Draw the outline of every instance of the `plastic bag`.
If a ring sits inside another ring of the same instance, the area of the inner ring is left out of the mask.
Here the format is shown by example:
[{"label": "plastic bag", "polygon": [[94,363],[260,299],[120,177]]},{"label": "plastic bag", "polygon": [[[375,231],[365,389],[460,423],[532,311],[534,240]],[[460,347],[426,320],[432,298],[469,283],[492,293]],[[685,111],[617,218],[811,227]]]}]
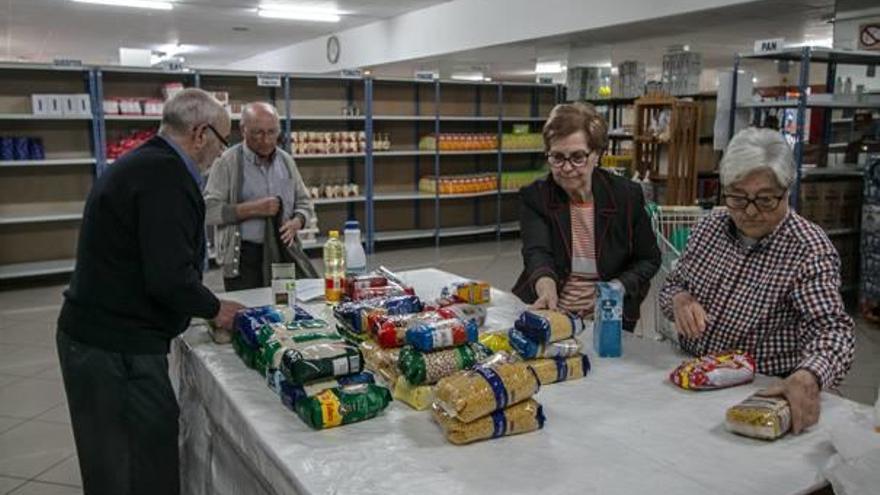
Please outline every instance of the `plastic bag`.
[{"label": "plastic bag", "polygon": [[413,295],[405,295],[395,297],[371,299],[363,301],[342,303],[333,310],[338,323],[344,326],[351,332],[357,334],[369,333],[370,316],[417,313],[422,311],[422,305],[418,297]]},{"label": "plastic bag", "polygon": [[421,324],[406,330],[406,343],[423,352],[429,352],[470,343],[476,342],[478,338],[478,329],[476,323],[472,320],[464,322],[456,318]]},{"label": "plastic bag", "polygon": [[574,338],[548,343],[538,343],[525,337],[522,332],[515,328],[509,330],[508,336],[510,345],[520,356],[526,359],[562,357],[569,357],[574,356],[580,353],[582,346],[581,342]]},{"label": "plastic bag", "polygon": [[256,337],[257,333],[265,324],[272,323],[285,323],[293,321],[294,315],[292,310],[285,306],[262,306],[243,309],[237,312],[234,318],[234,327],[237,333],[241,334],[243,343],[253,348],[259,347]]},{"label": "plastic bag", "polygon": [[405,377],[400,376],[396,381],[392,393],[394,399],[398,400],[417,410],[424,410],[430,407],[433,401],[433,387],[428,385],[413,385],[408,382]]},{"label": "plastic bag", "polygon": [[542,406],[532,398],[504,409],[493,412],[488,415],[466,423],[452,416],[436,403],[432,411],[435,420],[443,430],[448,441],[457,445],[462,445],[481,440],[490,439],[534,431],[543,428],[545,420]]},{"label": "plastic bag", "polygon": [[502,363],[491,366],[479,366],[471,370],[453,374],[439,381],[435,390],[436,402],[451,416],[465,422],[469,422],[495,411],[503,409],[532,397],[540,389],[540,382],[534,371],[522,361],[517,363]]},{"label": "plastic bag", "polygon": [[728,352],[714,353],[702,357],[686,360],[670,373],[670,379],[673,383],[684,389],[691,390],[710,390],[731,387],[751,382],[755,375],[755,362],[750,355],[742,351],[732,351]]},{"label": "plastic bag", "polygon": [[575,355],[577,356],[535,359],[526,362],[535,372],[541,384],[544,385],[583,378],[590,371],[590,363],[587,355]]},{"label": "plastic bag", "polygon": [[729,431],[749,437],[768,440],[774,440],[785,435],[791,427],[791,413],[789,404],[784,398],[776,397],[765,397],[752,395],[740,403],[728,409],[726,415],[726,426]]},{"label": "plastic bag", "polygon": [[367,368],[379,375],[390,384],[395,383],[400,373],[398,367],[400,348],[386,349],[381,347],[373,341],[365,341],[359,344],[359,348],[361,351]]},{"label": "plastic bag", "polygon": [[479,361],[492,354],[490,350],[481,344],[477,343],[471,343],[454,348],[427,353],[423,353],[409,346],[400,349],[398,367],[402,375],[406,377],[409,382],[414,385],[433,384],[442,378],[450,375],[458,371],[471,368]]},{"label": "plastic bag", "polygon": [[442,315],[435,311],[401,315],[377,315],[370,318],[370,324],[371,332],[378,343],[383,347],[388,348],[401,347],[406,344],[406,334],[407,330],[419,325],[432,323],[446,319],[446,316]]},{"label": "plastic bag", "polygon": [[298,347],[288,347],[280,351],[280,362],[277,368],[281,370],[287,380],[294,384],[301,384],[320,379],[357,373],[363,371],[363,362],[361,354],[357,347],[342,341],[322,342]]},{"label": "plastic bag", "polygon": [[327,389],[312,397],[307,397],[296,402],[295,409],[298,416],[307,424],[315,429],[324,429],[365,420],[373,418],[386,408],[392,399],[391,394],[387,388],[373,384],[363,384],[349,387],[340,387]]},{"label": "plastic bag", "polygon": [[538,343],[550,343],[572,338],[583,332],[584,328],[583,320],[567,312],[548,310],[531,310],[523,312],[515,322],[515,328],[531,341]]},{"label": "plastic bag", "polygon": [[283,404],[291,410],[295,412],[295,406],[297,402],[303,399],[314,396],[325,390],[333,388],[343,388],[370,383],[375,383],[375,378],[371,373],[363,372],[327,380],[323,380],[304,385],[293,384],[284,379],[283,374],[279,371],[274,374],[269,384],[270,389],[276,390],[280,397]]}]

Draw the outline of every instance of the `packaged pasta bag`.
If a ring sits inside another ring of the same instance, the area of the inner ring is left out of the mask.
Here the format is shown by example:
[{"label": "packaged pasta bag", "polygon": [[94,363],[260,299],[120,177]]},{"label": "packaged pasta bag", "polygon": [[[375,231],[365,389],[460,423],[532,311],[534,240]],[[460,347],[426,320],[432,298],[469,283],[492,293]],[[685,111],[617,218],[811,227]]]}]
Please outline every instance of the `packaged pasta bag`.
[{"label": "packaged pasta bag", "polygon": [[552,310],[529,310],[523,312],[515,322],[515,328],[531,341],[538,343],[550,343],[573,338],[582,333],[585,327],[584,321],[580,318],[567,312]]},{"label": "packaged pasta bag", "polygon": [[749,437],[768,440],[774,440],[785,435],[791,427],[791,413],[789,403],[782,397],[767,397],[752,395],[740,403],[728,409],[726,415],[726,426],[729,431]]},{"label": "packaged pasta bag", "polygon": [[509,330],[508,337],[510,346],[521,356],[525,359],[567,357],[578,355],[581,351],[582,345],[580,341],[574,338],[567,339],[555,342],[545,343],[539,343],[525,337],[521,331],[515,328]]},{"label": "packaged pasta bag", "polygon": [[542,358],[525,361],[535,372],[541,384],[544,385],[583,378],[590,371],[590,361],[586,354],[580,354],[575,356],[567,357]]},{"label": "packaged pasta bag", "polygon": [[433,384],[442,378],[450,375],[458,371],[471,368],[478,362],[492,354],[490,350],[481,344],[477,343],[470,343],[458,347],[426,353],[419,351],[410,346],[402,347],[399,354],[398,368],[403,376],[413,385]]},{"label": "packaged pasta bag", "polygon": [[513,349],[509,341],[508,332],[500,331],[497,332],[494,331],[490,332],[486,332],[479,336],[478,341],[494,352],[504,351],[507,352],[513,352]]},{"label": "packaged pasta bag", "polygon": [[393,315],[415,313],[422,312],[422,305],[418,297],[413,295],[405,295],[386,298],[378,298],[361,301],[338,304],[334,310],[334,315],[338,322],[351,332],[357,334],[364,334],[369,332],[369,326],[370,318],[379,315]]},{"label": "packaged pasta bag", "polygon": [[358,347],[343,341],[320,342],[285,348],[275,356],[280,355],[278,367],[288,381],[294,384],[303,384],[320,379],[347,375],[361,372],[363,368],[363,360]]},{"label": "packaged pasta bag", "polygon": [[476,324],[473,320],[463,321],[456,318],[429,323],[423,323],[408,329],[406,333],[406,343],[423,352],[429,352],[470,343],[477,342],[478,336],[478,329]]},{"label": "packaged pasta bag", "polygon": [[478,328],[485,324],[487,313],[486,307],[467,303],[456,303],[436,309],[437,313],[444,317],[449,319],[456,318],[462,321],[473,321]]},{"label": "packaged pasta bag", "polygon": [[442,315],[435,311],[425,312],[401,315],[376,315],[370,318],[370,324],[371,332],[378,343],[383,347],[388,348],[401,347],[406,344],[406,334],[407,330],[419,325],[432,323],[446,319],[448,316]]},{"label": "packaged pasta bag", "polygon": [[400,350],[399,348],[387,349],[381,347],[376,343],[372,341],[365,341],[358,345],[361,351],[365,361],[365,367],[376,373],[389,384],[395,383],[399,375],[398,365]]},{"label": "packaged pasta bag", "polygon": [[433,401],[433,387],[429,385],[413,385],[408,382],[405,377],[401,376],[395,382],[392,392],[393,398],[402,402],[419,411],[424,410],[430,407]]},{"label": "packaged pasta bag", "polygon": [[529,399],[522,402],[494,412],[470,422],[464,422],[448,413],[438,404],[434,404],[432,411],[434,419],[444,431],[446,437],[449,442],[458,445],[468,444],[477,441],[496,438],[534,431],[543,428],[545,420],[542,407],[535,399]]},{"label": "packaged pasta bag", "polygon": [[503,362],[490,366],[477,366],[472,370],[456,373],[439,381],[435,390],[436,403],[451,416],[465,422],[469,422],[495,411],[504,409],[511,405],[521,402],[533,396],[540,389],[540,383],[535,371],[523,362],[510,363]]},{"label": "packaged pasta bag", "polygon": [[315,429],[325,429],[370,419],[376,416],[384,410],[392,400],[391,394],[387,388],[374,384],[366,383],[352,386],[328,388],[310,397],[306,397],[297,401],[294,407],[297,414],[305,423]]},{"label": "packaged pasta bag", "polygon": [[751,382],[754,378],[756,367],[753,358],[747,353],[738,350],[733,351],[714,353],[684,361],[670,374],[670,380],[679,387],[689,390],[711,390],[731,387]]},{"label": "packaged pasta bag", "polygon": [[279,371],[274,383],[270,383],[270,389],[277,390],[283,404],[291,410],[295,412],[295,406],[298,401],[309,397],[313,397],[324,390],[334,388],[342,388],[371,383],[375,383],[375,379],[372,373],[367,372],[363,372],[325,380],[321,380],[303,385],[293,384],[287,381]]},{"label": "packaged pasta bag", "polygon": [[252,348],[260,347],[256,337],[257,334],[263,326],[269,323],[286,323],[294,320],[293,310],[285,306],[268,306],[264,306],[247,308],[239,311],[235,315],[233,324],[235,329],[242,337],[242,342]]}]

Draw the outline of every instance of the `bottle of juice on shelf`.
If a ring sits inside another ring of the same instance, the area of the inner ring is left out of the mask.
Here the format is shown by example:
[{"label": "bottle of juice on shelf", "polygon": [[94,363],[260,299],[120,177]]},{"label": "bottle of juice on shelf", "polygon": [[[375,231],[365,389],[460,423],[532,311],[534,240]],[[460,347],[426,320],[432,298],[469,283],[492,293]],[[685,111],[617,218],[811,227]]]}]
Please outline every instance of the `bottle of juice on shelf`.
[{"label": "bottle of juice on shelf", "polygon": [[336,304],[340,302],[344,291],[345,271],[345,248],[339,238],[339,232],[335,230],[329,231],[329,237],[323,248],[324,271],[325,285],[325,299],[328,304]]}]

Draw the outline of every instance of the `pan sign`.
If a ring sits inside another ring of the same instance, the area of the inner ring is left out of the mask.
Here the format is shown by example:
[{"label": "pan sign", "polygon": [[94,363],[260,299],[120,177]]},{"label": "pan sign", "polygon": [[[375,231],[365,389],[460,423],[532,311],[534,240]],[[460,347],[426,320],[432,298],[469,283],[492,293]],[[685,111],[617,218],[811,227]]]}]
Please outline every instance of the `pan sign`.
[{"label": "pan sign", "polygon": [[776,52],[782,50],[784,47],[784,38],[776,38],[772,39],[759,40],[755,41],[754,49],[754,53],[758,54]]},{"label": "pan sign", "polygon": [[858,41],[860,50],[867,50],[880,51],[880,23],[867,23],[869,24],[864,24],[859,27],[859,37]]}]

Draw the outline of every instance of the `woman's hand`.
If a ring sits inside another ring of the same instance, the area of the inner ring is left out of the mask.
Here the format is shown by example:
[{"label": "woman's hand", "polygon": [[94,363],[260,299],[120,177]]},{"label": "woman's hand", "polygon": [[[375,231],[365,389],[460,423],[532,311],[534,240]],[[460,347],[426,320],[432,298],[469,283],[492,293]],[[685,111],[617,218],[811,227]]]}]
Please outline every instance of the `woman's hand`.
[{"label": "woman's hand", "polygon": [[534,309],[546,309],[555,310],[557,309],[558,297],[555,279],[548,277],[540,277],[535,284],[535,291],[538,297],[531,307]]}]

